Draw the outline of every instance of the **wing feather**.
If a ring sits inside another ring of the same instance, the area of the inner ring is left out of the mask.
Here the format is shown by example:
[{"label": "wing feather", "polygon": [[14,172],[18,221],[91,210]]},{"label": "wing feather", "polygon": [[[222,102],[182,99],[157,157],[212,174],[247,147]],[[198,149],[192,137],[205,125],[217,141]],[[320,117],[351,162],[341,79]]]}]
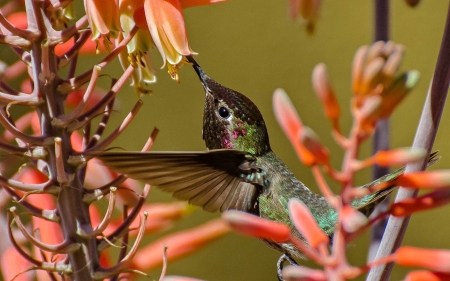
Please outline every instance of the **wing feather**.
[{"label": "wing feather", "polygon": [[174,197],[185,200],[189,200],[190,203],[201,206],[208,211],[235,209],[250,212],[256,212],[255,207],[258,196],[262,189],[261,180],[264,176],[261,171],[256,165],[256,160],[251,154],[236,150],[223,149],[204,152],[108,152],[92,153],[88,156],[99,158],[105,165],[110,167],[114,170],[131,178],[143,181],[150,184],[155,185],[165,191],[172,192]]}]

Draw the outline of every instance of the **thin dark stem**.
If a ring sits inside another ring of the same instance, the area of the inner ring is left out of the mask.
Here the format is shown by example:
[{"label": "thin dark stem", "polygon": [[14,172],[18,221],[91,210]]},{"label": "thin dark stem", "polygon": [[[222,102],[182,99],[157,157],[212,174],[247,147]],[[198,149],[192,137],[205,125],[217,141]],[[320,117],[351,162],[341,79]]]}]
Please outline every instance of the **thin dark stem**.
[{"label": "thin dark stem", "polygon": [[[413,148],[419,147],[426,149],[429,154],[434,142],[446,99],[450,81],[450,7],[449,5],[443,37],[430,91],[428,93],[413,143]],[[409,217],[401,218],[390,217],[385,234],[377,254],[377,259],[387,256],[398,248],[402,241],[409,221]],[[393,267],[392,263],[380,266],[371,270],[368,276],[367,280],[388,280]],[[415,197],[418,191],[404,188],[400,188],[395,201],[398,202],[408,198]],[[406,165],[405,173],[422,170],[426,168],[426,160]]]},{"label": "thin dark stem", "polygon": [[[374,41],[389,41],[389,0],[375,0],[375,32]],[[389,127],[389,119],[383,119],[378,122],[373,138],[373,154],[380,150],[385,150],[389,149],[389,142],[390,138]],[[376,224],[372,229],[371,243],[368,255],[368,260],[372,262],[377,252],[387,223],[387,219],[383,219]],[[373,180],[377,179],[389,173],[389,168],[376,165],[373,168]],[[374,216],[386,210],[389,203],[388,198],[380,204],[377,207],[374,211]]]}]

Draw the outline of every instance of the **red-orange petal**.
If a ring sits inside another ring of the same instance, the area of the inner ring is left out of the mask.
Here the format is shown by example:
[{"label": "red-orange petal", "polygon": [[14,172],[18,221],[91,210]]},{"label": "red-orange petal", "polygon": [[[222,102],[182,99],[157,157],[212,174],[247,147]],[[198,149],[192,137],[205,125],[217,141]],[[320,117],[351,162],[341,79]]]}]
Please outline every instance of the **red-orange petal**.
[{"label": "red-orange petal", "polygon": [[285,224],[264,219],[257,216],[242,212],[234,210],[230,210],[223,213],[222,218],[230,225],[232,229],[242,234],[259,238],[264,239],[271,240],[277,242],[284,242],[288,240],[291,232],[289,227]]},{"label": "red-orange petal", "polygon": [[18,13],[13,13],[7,16],[7,20],[13,25],[18,28],[23,30],[28,28],[28,19],[26,13],[27,12],[16,12]]},{"label": "red-orange petal", "polygon": [[322,145],[319,138],[311,128],[304,126],[301,132],[300,140],[303,146],[309,153],[303,158],[309,157],[313,158],[309,162],[313,162],[316,164],[323,164],[325,165],[329,163],[329,159],[330,157],[328,149]]},{"label": "red-orange petal", "polygon": [[3,280],[11,280],[20,281],[24,281],[33,280],[33,272],[24,272],[33,265],[30,262],[19,254],[14,247],[11,246],[4,250],[4,251],[0,257],[1,273]]},{"label": "red-orange petal", "polygon": [[433,271],[443,272],[450,273],[450,251],[446,250],[440,250],[419,248],[406,246],[403,246],[398,249],[395,254],[395,259],[397,264],[404,266],[413,267],[424,267]]},{"label": "red-orange petal", "polygon": [[141,29],[145,30],[149,30],[149,28],[146,20],[145,11],[144,7],[143,6],[136,9],[133,14],[133,18],[136,25],[137,26]]},{"label": "red-orange petal", "polygon": [[388,150],[382,150],[377,152],[373,157],[376,164],[384,167],[393,165],[397,165],[401,166],[411,162],[417,161],[421,159],[426,156],[426,151],[422,149],[400,148],[396,149]]},{"label": "red-orange petal", "polygon": [[316,248],[322,243],[329,244],[329,238],[322,230],[318,225],[316,221],[308,208],[303,202],[295,198],[289,200],[288,206],[291,220],[299,231],[305,238],[308,243],[311,247]]},{"label": "red-orange petal", "polygon": [[415,188],[430,188],[434,189],[449,188],[450,186],[450,170],[436,170],[434,171],[426,171],[414,172],[400,175],[396,181],[397,184],[404,187]]},{"label": "red-orange petal", "polygon": [[445,281],[450,280],[450,274],[446,273],[435,272],[424,270],[417,270],[411,272],[407,274],[404,280],[407,281]]},{"label": "red-orange petal", "polygon": [[436,208],[440,206],[444,205],[450,202],[450,189],[443,189],[415,198],[409,198],[393,204],[390,206],[389,210],[391,214],[398,217],[403,216],[408,216],[415,212]]},{"label": "red-orange petal", "polygon": [[223,220],[213,220],[198,227],[172,234],[164,237],[139,250],[134,257],[132,262],[134,266],[139,269],[148,271],[162,265],[163,263],[163,250],[166,245],[167,247],[167,257],[169,262],[191,253],[229,232],[229,228]]},{"label": "red-orange petal", "polygon": [[330,81],[327,70],[326,65],[321,63],[314,68],[312,76],[312,80],[315,91],[317,95],[321,101],[326,115],[328,119],[333,120],[337,120],[340,115],[340,108],[333,88]]},{"label": "red-orange petal", "polygon": [[276,118],[281,127],[293,146],[296,152],[301,160],[304,164],[309,166],[315,164],[315,157],[301,144],[300,140],[303,127],[299,116],[292,103],[286,93],[283,89],[279,88],[274,91],[273,98],[273,110]]}]

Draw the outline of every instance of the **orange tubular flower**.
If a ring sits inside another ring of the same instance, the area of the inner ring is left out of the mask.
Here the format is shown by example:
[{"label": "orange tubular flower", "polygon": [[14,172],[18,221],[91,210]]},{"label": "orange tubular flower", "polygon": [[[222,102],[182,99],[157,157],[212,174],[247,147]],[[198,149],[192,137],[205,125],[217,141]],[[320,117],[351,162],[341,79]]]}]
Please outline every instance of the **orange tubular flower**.
[{"label": "orange tubular flower", "polygon": [[[149,52],[154,44],[152,38],[145,21],[145,16],[143,8],[144,0],[120,0],[119,3],[120,21],[124,36],[128,35],[132,28],[136,25],[140,28],[135,35],[127,45],[127,50],[125,50],[120,54],[119,58],[124,69],[128,67],[130,63],[135,67],[132,78],[132,86],[140,93],[147,93],[151,92],[150,85],[156,81],[156,77],[151,63]],[[140,21],[139,22],[135,21],[135,18]]]},{"label": "orange tubular flower", "polygon": [[182,7],[179,0],[145,0],[144,3],[145,16],[149,31],[156,47],[162,56],[164,63],[163,67],[165,66],[166,60],[169,64],[169,72],[174,79],[177,79],[177,66],[181,61],[183,56],[195,54],[189,46],[187,36],[182,9]]},{"label": "orange tubular flower", "polygon": [[[86,13],[93,36],[92,37],[93,40],[97,40],[101,36],[105,39],[104,43],[109,41],[109,37],[117,38],[120,30],[119,16],[119,12],[117,4],[115,0],[84,0],[84,2]],[[104,46],[108,48],[107,44]]]},{"label": "orange tubular flower", "polygon": [[[189,46],[182,8],[212,4],[224,1],[226,0],[120,0],[120,16],[122,27],[126,35],[135,23],[140,29],[138,33],[132,41],[128,45],[128,51],[131,55],[130,59],[131,63],[137,63],[141,69],[138,78],[135,74],[134,80],[145,78],[144,83],[140,82],[140,91],[144,90],[148,91],[148,83],[156,82],[149,64],[149,58],[147,54],[151,46],[156,46],[163,59],[163,69],[168,63],[168,71],[173,79],[179,81],[178,72],[178,68],[183,64],[182,60],[183,56],[195,54]],[[122,59],[124,64],[128,63]]]}]

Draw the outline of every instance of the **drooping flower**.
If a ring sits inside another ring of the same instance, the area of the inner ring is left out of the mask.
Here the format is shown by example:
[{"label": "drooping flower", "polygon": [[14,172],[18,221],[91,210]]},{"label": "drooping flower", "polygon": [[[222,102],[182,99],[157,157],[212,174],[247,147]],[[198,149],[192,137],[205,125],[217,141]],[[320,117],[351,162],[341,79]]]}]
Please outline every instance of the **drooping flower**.
[{"label": "drooping flower", "polygon": [[322,0],[289,0],[289,11],[291,18],[295,19],[298,18],[305,24],[308,33],[311,34],[314,32],[315,24],[318,18],[320,5]]},{"label": "drooping flower", "polygon": [[84,3],[87,17],[88,17],[89,24],[93,34],[92,39],[97,41],[101,36],[104,44],[107,49],[111,46],[109,39],[110,37],[117,38],[119,34],[120,29],[119,16],[119,12],[117,4],[115,0],[84,0]]},{"label": "drooping flower", "polygon": [[143,7],[144,1],[142,0],[121,0],[119,3],[120,21],[124,36],[127,36],[135,24],[140,28],[136,34],[127,45],[127,50],[122,51],[119,57],[122,66],[126,69],[130,64],[134,66],[135,69],[132,76],[132,85],[138,93],[147,93],[151,92],[150,85],[156,81],[156,77],[152,66],[149,52],[154,44],[150,33],[146,24],[141,22],[142,17],[138,17],[139,22],[135,22],[134,14],[144,13]]}]

